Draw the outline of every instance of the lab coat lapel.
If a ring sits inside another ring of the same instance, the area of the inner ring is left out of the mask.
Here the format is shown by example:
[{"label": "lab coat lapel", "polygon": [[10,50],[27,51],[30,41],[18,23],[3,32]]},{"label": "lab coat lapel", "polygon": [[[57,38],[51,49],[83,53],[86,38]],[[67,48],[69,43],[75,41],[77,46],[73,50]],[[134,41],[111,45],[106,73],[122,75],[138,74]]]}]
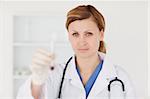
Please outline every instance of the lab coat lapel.
[{"label": "lab coat lapel", "polygon": [[103,55],[104,54],[99,53],[101,57],[103,60],[103,65],[102,69],[99,74],[91,90],[89,94],[89,98],[90,97],[96,96],[98,93],[102,92],[102,90],[108,86],[110,79],[111,79],[115,77],[116,77],[115,67],[113,65],[108,57]]},{"label": "lab coat lapel", "polygon": [[70,80],[70,83],[79,88],[83,90],[84,90],[84,87],[77,72],[76,67],[75,60],[75,56],[73,56],[72,60],[69,62],[66,72],[65,78]]}]

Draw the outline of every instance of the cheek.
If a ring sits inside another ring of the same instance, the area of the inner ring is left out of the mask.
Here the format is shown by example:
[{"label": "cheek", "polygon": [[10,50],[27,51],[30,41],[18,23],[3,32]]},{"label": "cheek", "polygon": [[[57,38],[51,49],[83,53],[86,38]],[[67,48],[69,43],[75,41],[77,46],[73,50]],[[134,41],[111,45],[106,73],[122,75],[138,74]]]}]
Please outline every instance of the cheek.
[{"label": "cheek", "polygon": [[93,42],[89,42],[92,49],[97,50],[99,48],[99,44],[100,42],[98,38],[96,38],[91,41]]},{"label": "cheek", "polygon": [[76,41],[72,38],[69,38],[69,40],[73,49],[75,48],[77,44],[76,45]]}]

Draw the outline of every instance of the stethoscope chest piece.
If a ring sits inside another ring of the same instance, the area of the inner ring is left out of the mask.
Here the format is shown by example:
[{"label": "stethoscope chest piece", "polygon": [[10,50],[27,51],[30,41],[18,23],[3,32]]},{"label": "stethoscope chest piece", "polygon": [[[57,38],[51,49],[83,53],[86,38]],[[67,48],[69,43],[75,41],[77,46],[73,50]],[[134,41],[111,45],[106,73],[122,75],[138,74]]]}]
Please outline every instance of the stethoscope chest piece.
[{"label": "stethoscope chest piece", "polygon": [[122,87],[122,91],[125,92],[125,86],[122,80],[121,80],[116,77],[114,78],[116,79],[114,79],[109,82],[108,89],[109,93],[111,90],[111,84],[114,82],[120,82]]},{"label": "stethoscope chest piece", "polygon": [[[125,99],[126,94],[125,91],[125,86],[122,80],[121,80],[116,77],[115,78],[109,81],[108,88],[108,99],[116,99],[116,97],[119,99]],[[114,93],[115,91],[115,95]]]}]

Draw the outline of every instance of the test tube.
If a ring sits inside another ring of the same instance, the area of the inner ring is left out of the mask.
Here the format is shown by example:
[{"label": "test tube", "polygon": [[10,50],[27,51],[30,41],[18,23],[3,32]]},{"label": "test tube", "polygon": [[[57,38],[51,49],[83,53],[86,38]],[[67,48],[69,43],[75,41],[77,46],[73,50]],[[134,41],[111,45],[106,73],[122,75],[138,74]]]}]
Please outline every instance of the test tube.
[{"label": "test tube", "polygon": [[[51,46],[50,44],[50,50],[52,54],[53,55],[54,55],[54,45],[56,38],[56,34],[54,33],[52,33],[51,38],[51,44],[50,42]],[[55,60],[55,59],[53,59],[51,63],[51,65],[50,69],[53,70],[54,70]],[[56,58],[54,56],[53,56],[53,58]]]}]

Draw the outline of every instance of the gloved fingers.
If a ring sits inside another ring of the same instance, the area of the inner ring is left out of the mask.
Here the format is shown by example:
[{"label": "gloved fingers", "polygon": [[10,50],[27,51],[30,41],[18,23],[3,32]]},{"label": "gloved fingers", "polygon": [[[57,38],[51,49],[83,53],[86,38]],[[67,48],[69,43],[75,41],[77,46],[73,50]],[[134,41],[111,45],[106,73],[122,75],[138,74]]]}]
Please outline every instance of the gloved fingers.
[{"label": "gloved fingers", "polygon": [[53,60],[53,56],[49,56],[44,54],[40,52],[38,52],[34,54],[33,59],[35,57],[44,58],[44,59],[48,58],[49,60]]},{"label": "gloved fingers", "polygon": [[48,68],[50,66],[50,62],[42,61],[44,60],[39,59],[35,58],[37,59],[33,59],[32,64],[33,65],[37,64],[36,65],[37,67],[46,68]]},{"label": "gloved fingers", "polygon": [[49,71],[49,67],[42,67],[40,63],[40,65],[38,64],[34,64],[36,63],[32,64],[31,65],[30,70],[31,68],[32,73],[35,73],[39,75],[39,73],[42,74],[44,74],[48,72]]},{"label": "gloved fingers", "polygon": [[39,63],[44,65],[47,64],[51,64],[51,63],[54,59],[54,55],[53,55],[47,51],[42,49],[38,49],[33,57],[33,58],[32,62],[35,63],[33,62]]},{"label": "gloved fingers", "polygon": [[33,60],[32,58],[32,62],[37,62],[38,61],[45,64],[45,63],[50,64],[53,60],[51,58],[40,53],[36,53],[38,54],[34,55]]},{"label": "gloved fingers", "polygon": [[37,53],[40,53],[53,59],[54,57],[53,53],[48,52],[47,50],[41,49],[37,49]]}]

